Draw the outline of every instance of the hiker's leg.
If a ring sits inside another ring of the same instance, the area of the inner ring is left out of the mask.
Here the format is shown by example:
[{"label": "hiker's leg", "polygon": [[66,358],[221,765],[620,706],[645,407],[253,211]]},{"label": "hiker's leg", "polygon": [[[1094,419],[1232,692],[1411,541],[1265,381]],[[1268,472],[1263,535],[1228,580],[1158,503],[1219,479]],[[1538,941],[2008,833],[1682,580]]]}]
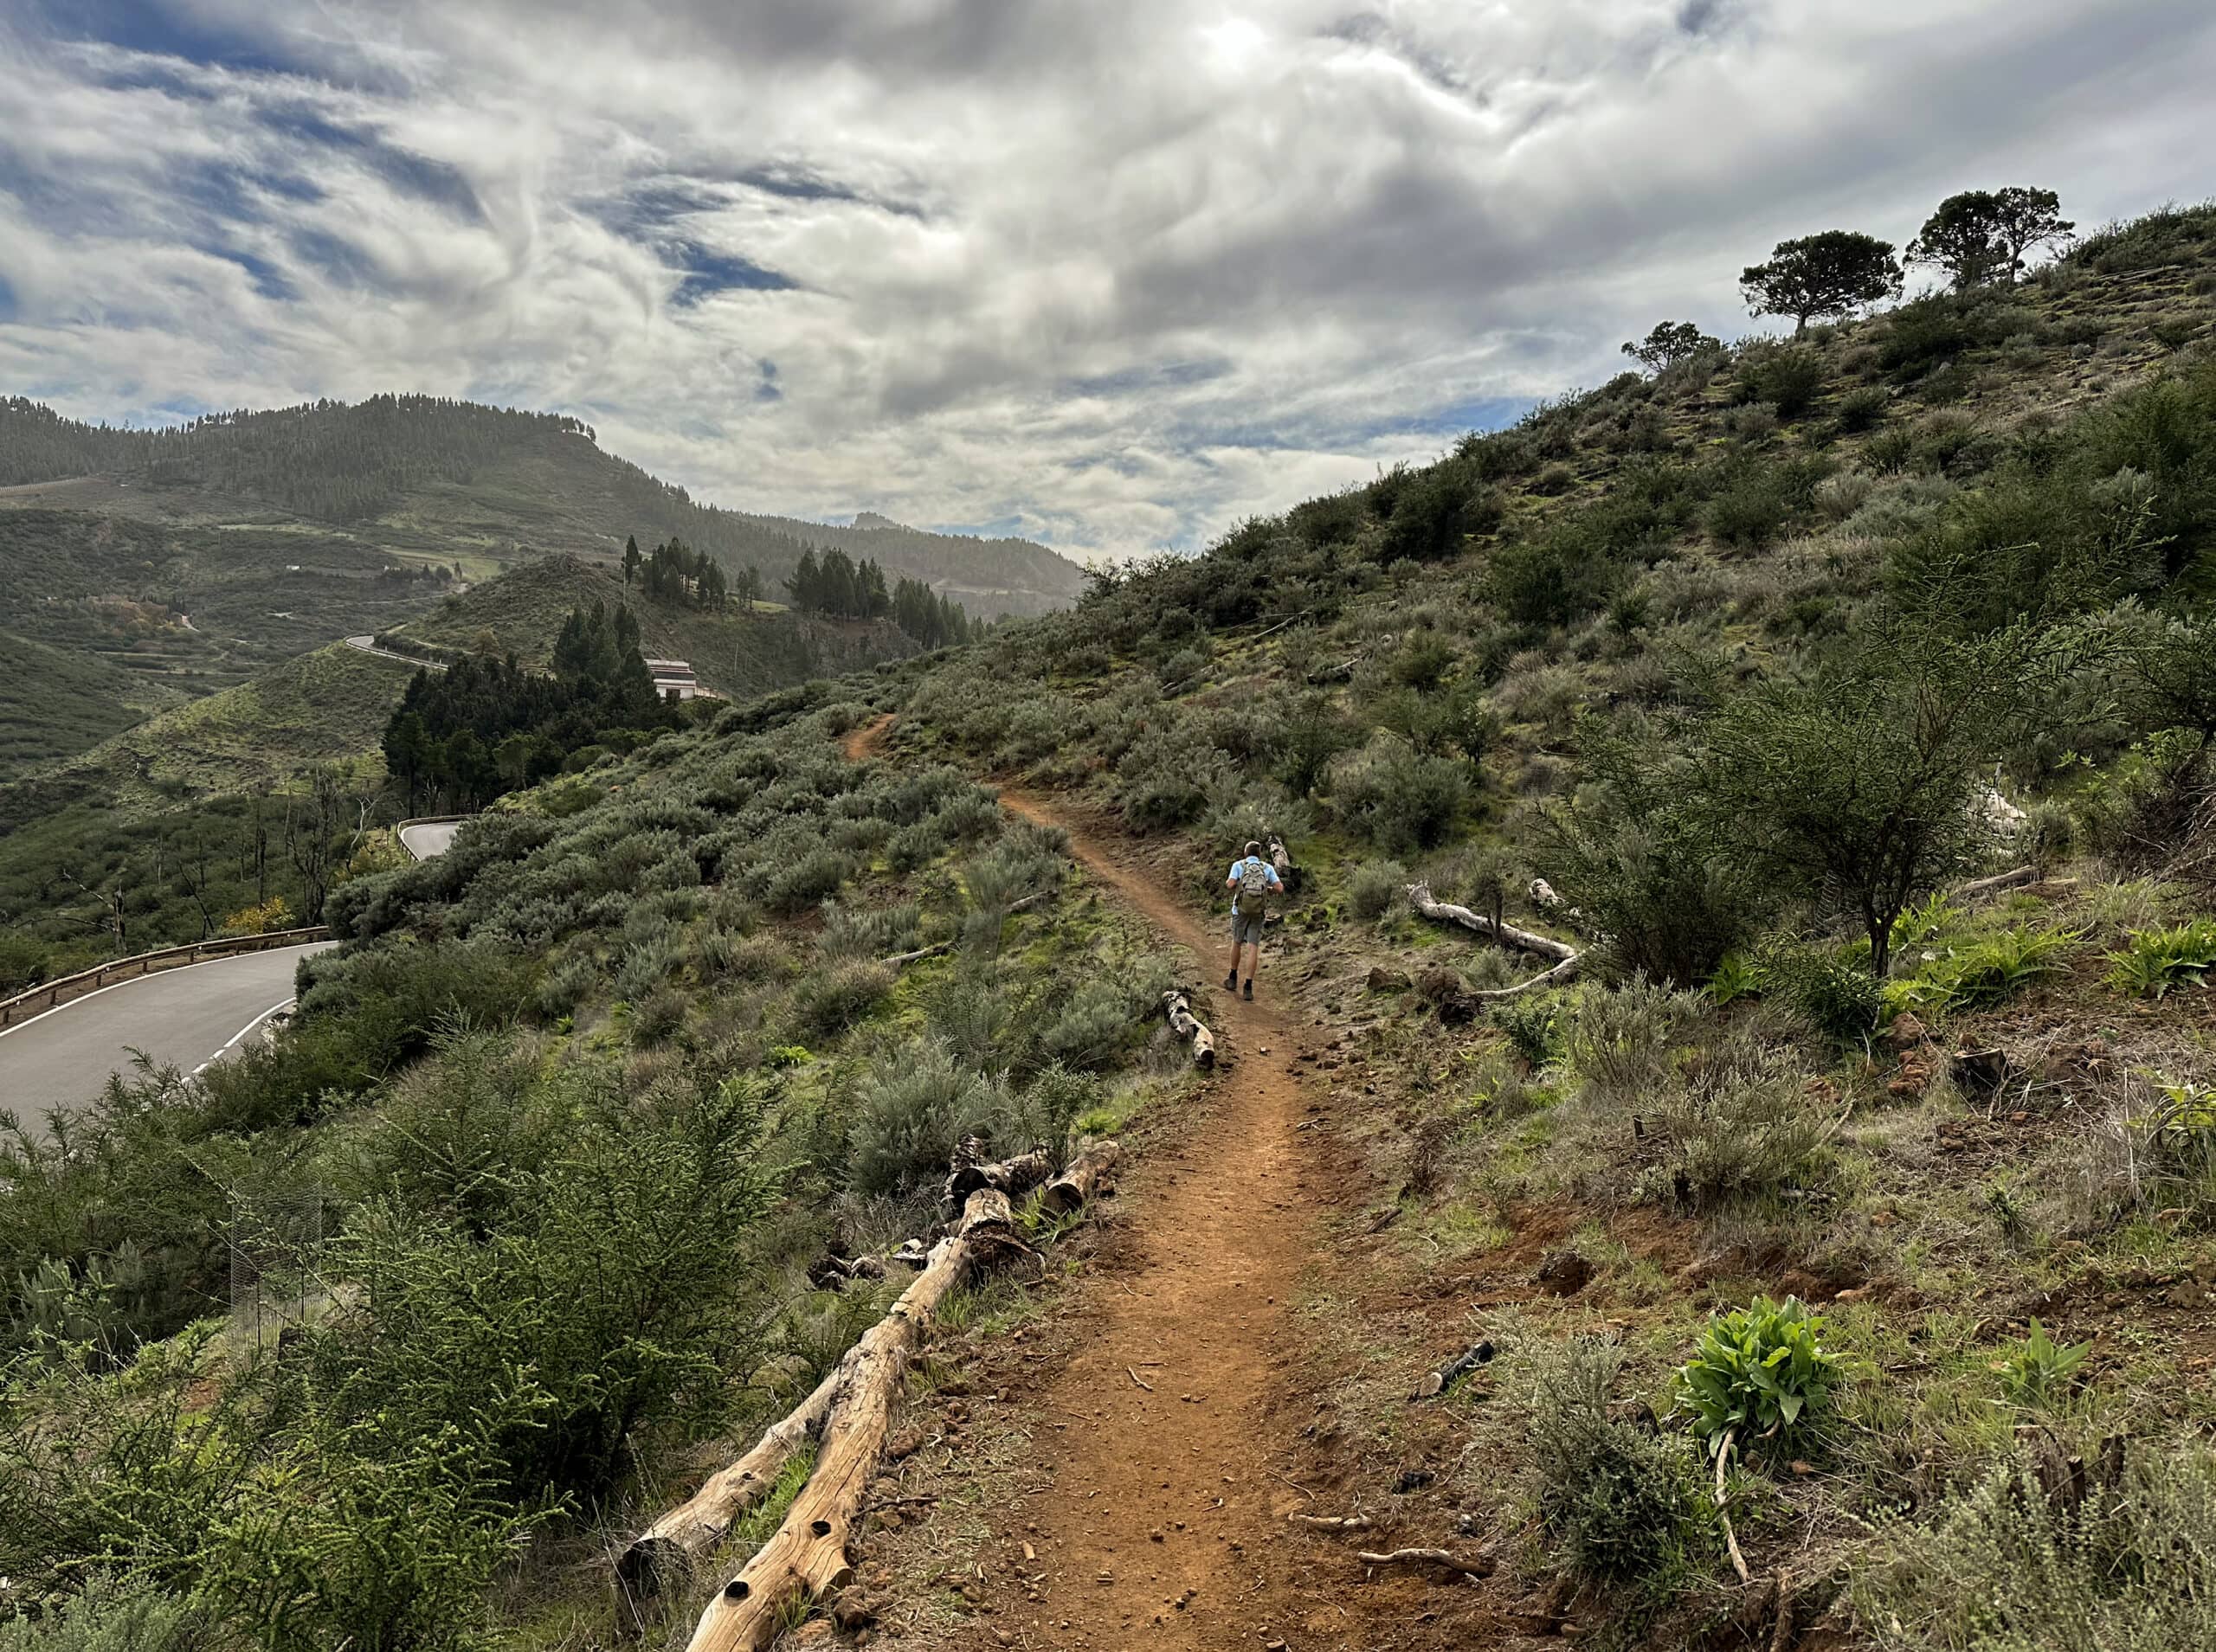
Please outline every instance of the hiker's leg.
[{"label": "hiker's leg", "polygon": [[1234,989],[1238,987],[1240,954],[1242,950],[1242,931],[1238,916],[1234,913],[1231,919],[1232,946],[1229,973],[1224,983],[1227,989]]}]

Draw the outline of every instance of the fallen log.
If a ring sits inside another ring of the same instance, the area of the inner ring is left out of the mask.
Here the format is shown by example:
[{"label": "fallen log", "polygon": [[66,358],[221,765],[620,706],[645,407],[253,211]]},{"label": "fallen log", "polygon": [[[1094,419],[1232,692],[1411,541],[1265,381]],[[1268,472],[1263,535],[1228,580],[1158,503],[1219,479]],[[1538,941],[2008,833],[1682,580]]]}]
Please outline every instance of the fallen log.
[{"label": "fallen log", "polygon": [[995,1163],[980,1162],[975,1154],[975,1138],[967,1138],[958,1148],[943,1190],[944,1206],[950,1213],[964,1208],[969,1194],[983,1188],[994,1189],[1015,1200],[1053,1175],[1054,1161],[1047,1147],[1038,1147],[1027,1153]]},{"label": "fallen log", "polygon": [[710,1477],[690,1500],[658,1520],[632,1541],[617,1558],[615,1571],[628,1600],[652,1597],[666,1585],[682,1582],[724,1538],[738,1518],[765,1495],[804,1441],[818,1433],[830,1408],[841,1372],[835,1366],[800,1405],[766,1430],[757,1443],[738,1460]]},{"label": "fallen log", "polygon": [[1388,1552],[1359,1552],[1356,1558],[1362,1563],[1371,1565],[1431,1565],[1472,1578],[1490,1578],[1496,1566],[1490,1556],[1465,1561],[1442,1548],[1405,1548]]},{"label": "fallen log", "polygon": [[1359,1513],[1343,1516],[1323,1516],[1295,1513],[1286,1516],[1290,1522],[1318,1530],[1337,1531],[1367,1530],[1375,1524],[1369,1515]]},{"label": "fallen log", "polygon": [[2026,865],[1990,877],[1957,885],[1950,893],[1952,898],[1961,900],[1974,899],[1987,894],[2030,884],[2039,880],[2036,866]]},{"label": "fallen log", "polygon": [[1112,1186],[1112,1171],[1120,1154],[1116,1141],[1105,1139],[1085,1143],[1060,1176],[1049,1183],[1040,1196],[1040,1209],[1057,1216],[1071,1214],[1089,1201],[1097,1192]]},{"label": "fallen log", "polygon": [[880,1457],[906,1370],[946,1297],[995,1252],[1017,1245],[1008,1196],[988,1187],[970,1193],[958,1231],[933,1246],[930,1263],[890,1311],[841,1360],[834,1376],[815,1466],[775,1534],[707,1605],[689,1642],[689,1652],[762,1652],[783,1629],[788,1606],[845,1585],[854,1575],[847,1548],[861,1516],[866,1488]]},{"label": "fallen log", "polygon": [[1214,1041],[1209,1030],[1192,1014],[1188,995],[1182,991],[1173,990],[1164,994],[1165,1011],[1170,1025],[1179,1035],[1190,1042],[1195,1064],[1204,1068],[1213,1067],[1215,1060]]},{"label": "fallen log", "polygon": [[[924,947],[891,955],[877,961],[883,967],[899,968],[924,959],[946,954],[959,944],[960,936],[954,936]],[[1035,892],[1010,903],[1005,910],[1005,915],[1009,916],[1026,910],[1043,902],[1059,891],[1050,889]]]},{"label": "fallen log", "polygon": [[1579,956],[1578,949],[1556,939],[1499,922],[1464,906],[1437,901],[1426,884],[1410,884],[1407,891],[1412,908],[1420,916],[1433,921],[1458,924],[1501,944],[1561,963],[1569,963]]}]

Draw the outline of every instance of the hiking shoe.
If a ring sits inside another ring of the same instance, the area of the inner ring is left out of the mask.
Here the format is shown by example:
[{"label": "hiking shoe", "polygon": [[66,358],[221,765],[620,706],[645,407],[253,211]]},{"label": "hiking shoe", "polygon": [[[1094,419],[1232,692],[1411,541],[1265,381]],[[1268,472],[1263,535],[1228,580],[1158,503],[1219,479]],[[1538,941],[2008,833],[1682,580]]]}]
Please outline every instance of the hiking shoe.
[{"label": "hiking shoe", "polygon": [[1239,985],[1239,979],[1235,970],[1227,974],[1223,985],[1227,990],[1235,990]]},{"label": "hiking shoe", "polygon": [[1253,998],[1253,983],[1251,978],[1245,982],[1242,997],[1248,1001],[1252,1001]]}]

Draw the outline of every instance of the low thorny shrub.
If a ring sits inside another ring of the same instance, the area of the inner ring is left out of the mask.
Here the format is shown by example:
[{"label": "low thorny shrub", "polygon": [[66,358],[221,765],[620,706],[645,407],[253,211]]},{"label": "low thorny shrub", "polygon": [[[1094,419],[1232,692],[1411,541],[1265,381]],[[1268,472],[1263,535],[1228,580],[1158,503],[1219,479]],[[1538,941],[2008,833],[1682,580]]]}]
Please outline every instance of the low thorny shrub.
[{"label": "low thorny shrub", "polygon": [[1558,1565],[1575,1578],[1659,1599],[1684,1581],[1715,1544],[1715,1511],[1685,1435],[1650,1432],[1610,1414],[1609,1390],[1623,1362],[1621,1349],[1590,1337],[1576,1337],[1536,1350],[1525,1438],[1530,1456],[1539,1520]]},{"label": "low thorny shrub", "polygon": [[2176,1652],[2210,1645],[2211,1602],[2216,1599],[2216,1454],[2197,1440],[2164,1450],[2142,1447],[2131,1459],[2121,1483],[2073,1502],[2052,1499],[2025,1462],[1997,1464],[1974,1488],[1948,1501],[1928,1522],[1886,1521],[1875,1554],[1850,1575],[1858,1617],[1883,1647],[1900,1652],[2014,1652],[2014,1649],[2098,1648],[2103,1652]]}]

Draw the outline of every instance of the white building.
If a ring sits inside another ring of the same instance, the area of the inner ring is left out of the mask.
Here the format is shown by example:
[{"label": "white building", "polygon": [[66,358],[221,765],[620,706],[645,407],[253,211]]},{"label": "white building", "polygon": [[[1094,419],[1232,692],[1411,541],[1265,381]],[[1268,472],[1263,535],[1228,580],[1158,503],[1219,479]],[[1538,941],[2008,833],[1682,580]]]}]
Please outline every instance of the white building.
[{"label": "white building", "polygon": [[698,697],[701,691],[692,668],[685,660],[647,658],[644,662],[652,676],[655,691],[666,701],[675,703],[689,701]]}]

